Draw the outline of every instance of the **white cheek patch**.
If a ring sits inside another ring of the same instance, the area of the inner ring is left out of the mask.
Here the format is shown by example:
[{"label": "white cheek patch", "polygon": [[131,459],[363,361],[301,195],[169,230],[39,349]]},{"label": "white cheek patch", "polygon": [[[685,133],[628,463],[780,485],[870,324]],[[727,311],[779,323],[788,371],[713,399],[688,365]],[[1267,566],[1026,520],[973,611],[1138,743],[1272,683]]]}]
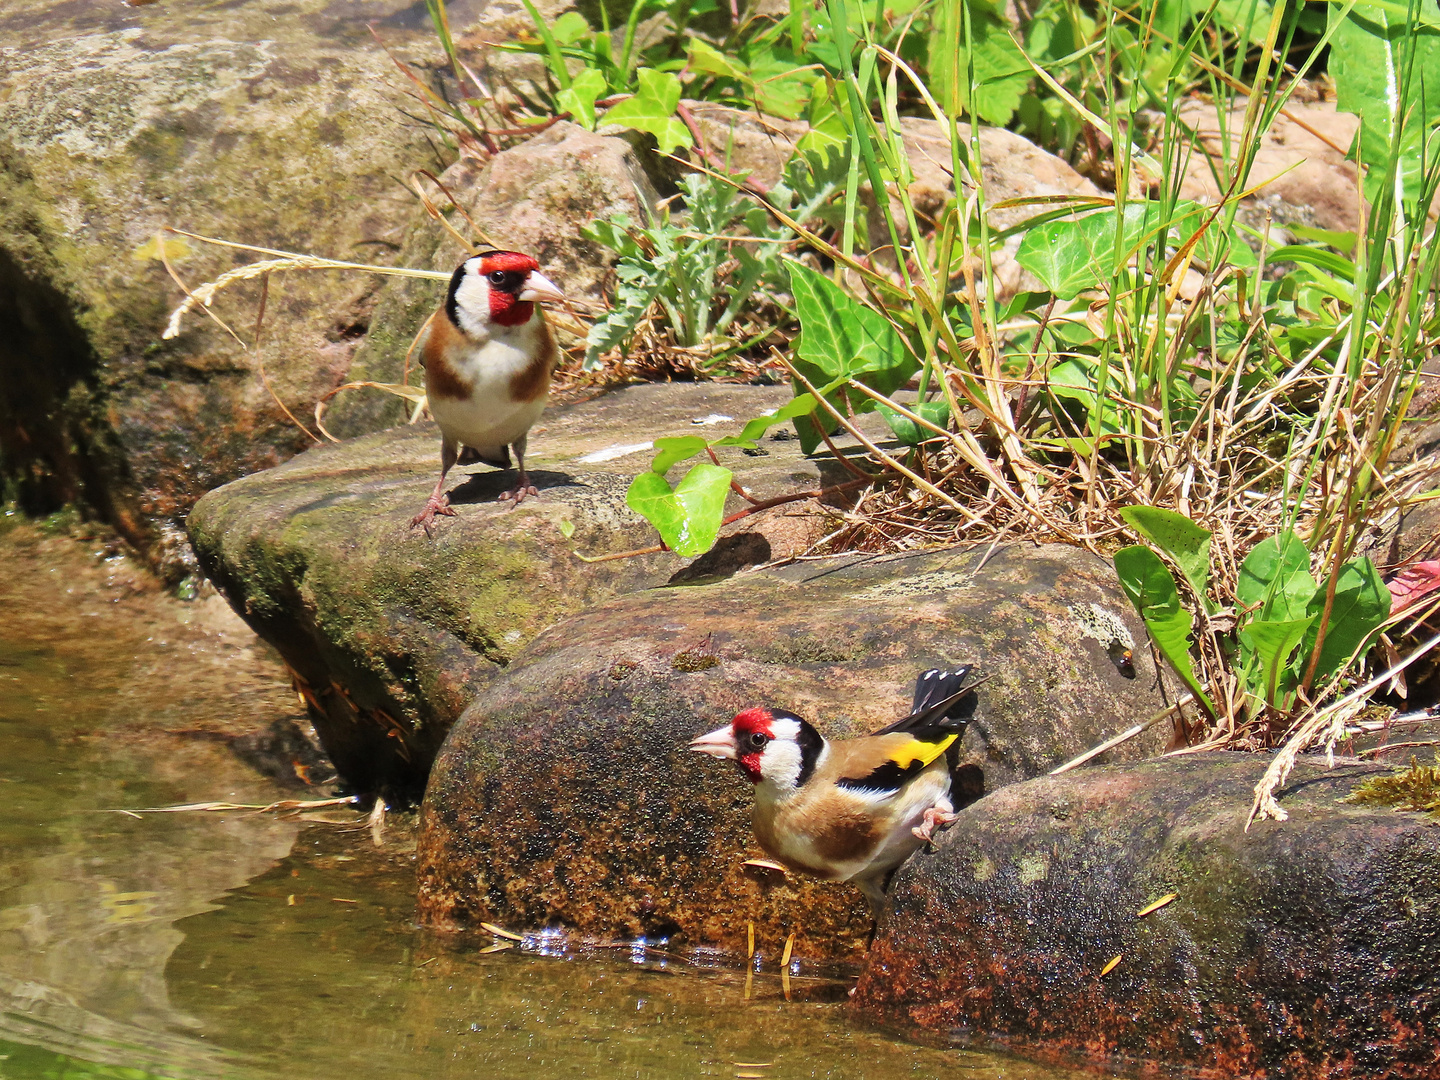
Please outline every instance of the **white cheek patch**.
[{"label": "white cheek patch", "polygon": [[468,267],[455,296],[458,325],[470,336],[483,339],[489,336],[490,299],[488,282],[474,267]]},{"label": "white cheek patch", "polygon": [[764,780],[784,789],[797,787],[802,767],[802,755],[798,739],[800,728],[797,722],[784,718],[776,718],[772,725],[773,740],[766,746],[761,759],[761,773]]}]

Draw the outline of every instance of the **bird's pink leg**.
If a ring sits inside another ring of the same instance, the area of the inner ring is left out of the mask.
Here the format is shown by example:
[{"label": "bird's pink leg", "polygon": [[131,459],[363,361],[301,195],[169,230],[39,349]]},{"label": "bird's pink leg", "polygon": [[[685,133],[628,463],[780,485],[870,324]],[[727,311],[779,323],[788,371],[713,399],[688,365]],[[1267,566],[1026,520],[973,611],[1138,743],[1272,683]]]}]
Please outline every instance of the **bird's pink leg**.
[{"label": "bird's pink leg", "polygon": [[951,810],[942,808],[938,806],[932,806],[925,811],[922,824],[913,828],[912,832],[915,837],[928,844],[933,840],[933,834],[936,827],[950,824],[959,816]]},{"label": "bird's pink leg", "polygon": [[523,436],[512,445],[516,456],[518,476],[518,481],[516,487],[508,491],[503,492],[499,497],[500,501],[513,500],[517,507],[527,495],[538,498],[539,492],[530,482],[529,478],[524,466],[524,455],[527,437]]},{"label": "bird's pink leg", "polygon": [[424,508],[411,521],[410,528],[423,527],[428,537],[433,535],[432,526],[435,516],[456,516],[456,512],[449,505],[448,497],[443,490],[448,472],[455,465],[458,455],[458,444],[445,438],[442,442],[442,468],[440,477]]}]

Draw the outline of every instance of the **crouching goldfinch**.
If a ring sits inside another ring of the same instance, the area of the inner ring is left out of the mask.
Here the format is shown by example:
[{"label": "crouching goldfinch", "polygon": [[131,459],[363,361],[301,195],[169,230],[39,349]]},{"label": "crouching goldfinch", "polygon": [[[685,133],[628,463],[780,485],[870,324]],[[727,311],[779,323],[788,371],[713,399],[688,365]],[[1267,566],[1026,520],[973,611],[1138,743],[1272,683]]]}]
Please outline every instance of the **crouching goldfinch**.
[{"label": "crouching goldfinch", "polygon": [[972,667],[964,666],[951,671],[928,670],[918,678],[910,715],[867,737],[830,742],[803,718],[782,709],[755,707],[738,713],[730,724],[692,740],[689,749],[733,761],[755,787],[753,823],[756,838],[765,852],[791,870],[829,880],[856,882],[879,917],[889,876],[910,854],[929,842],[936,826],[955,820],[951,791],[952,747],[957,747],[975,707],[974,686],[964,686]]}]

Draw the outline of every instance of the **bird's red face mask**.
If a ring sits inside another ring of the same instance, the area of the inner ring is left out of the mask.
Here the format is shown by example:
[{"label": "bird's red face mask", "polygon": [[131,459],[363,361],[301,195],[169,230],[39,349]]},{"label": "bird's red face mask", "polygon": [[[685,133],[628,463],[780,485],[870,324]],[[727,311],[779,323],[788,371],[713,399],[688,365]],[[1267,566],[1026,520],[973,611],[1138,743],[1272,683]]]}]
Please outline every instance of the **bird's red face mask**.
[{"label": "bird's red face mask", "polygon": [[564,299],[557,288],[540,273],[537,261],[530,256],[515,252],[496,252],[481,258],[475,269],[476,276],[483,279],[487,286],[489,315],[490,321],[502,326],[515,326],[527,323],[533,313],[534,303],[538,301]]},{"label": "bird's red face mask", "polygon": [[690,742],[688,749],[735,761],[743,774],[754,784],[762,780],[764,752],[774,738],[772,713],[768,710],[756,707],[737,714],[731,724],[696,738]]}]

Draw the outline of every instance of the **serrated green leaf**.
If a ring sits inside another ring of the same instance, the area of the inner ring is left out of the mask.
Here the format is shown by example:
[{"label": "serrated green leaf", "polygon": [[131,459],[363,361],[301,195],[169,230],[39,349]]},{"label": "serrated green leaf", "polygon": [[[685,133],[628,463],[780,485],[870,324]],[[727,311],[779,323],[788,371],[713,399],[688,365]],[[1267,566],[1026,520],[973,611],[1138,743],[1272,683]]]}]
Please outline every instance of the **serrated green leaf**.
[{"label": "serrated green leaf", "polygon": [[730,489],[732,471],[708,462],[702,462],[695,465],[673,490],[661,474],[648,470],[637,475],[627,491],[626,504],[656,528],[667,547],[681,556],[690,557],[705,553],[714,546],[722,522],[725,502]]},{"label": "serrated green leaf", "polygon": [[1121,586],[1141,617],[1154,644],[1196,699],[1214,717],[1214,707],[1195,676],[1189,649],[1189,634],[1193,624],[1192,614],[1181,607],[1177,588],[1173,575],[1154,551],[1142,545],[1133,545],[1115,553],[1114,564]]},{"label": "serrated green leaf", "polygon": [[650,68],[639,68],[636,73],[637,91],[634,96],[614,106],[603,116],[603,125],[616,124],[656,136],[660,154],[670,154],[683,147],[689,148],[692,140],[687,128],[674,114],[681,97],[681,83],[675,75]]},{"label": "serrated green leaf", "polygon": [[1131,506],[1120,510],[1121,516],[1127,523],[1155,546],[1170,556],[1183,571],[1196,597],[1205,600],[1210,558],[1211,532],[1199,526],[1181,514],[1163,508],[1148,506]]}]

